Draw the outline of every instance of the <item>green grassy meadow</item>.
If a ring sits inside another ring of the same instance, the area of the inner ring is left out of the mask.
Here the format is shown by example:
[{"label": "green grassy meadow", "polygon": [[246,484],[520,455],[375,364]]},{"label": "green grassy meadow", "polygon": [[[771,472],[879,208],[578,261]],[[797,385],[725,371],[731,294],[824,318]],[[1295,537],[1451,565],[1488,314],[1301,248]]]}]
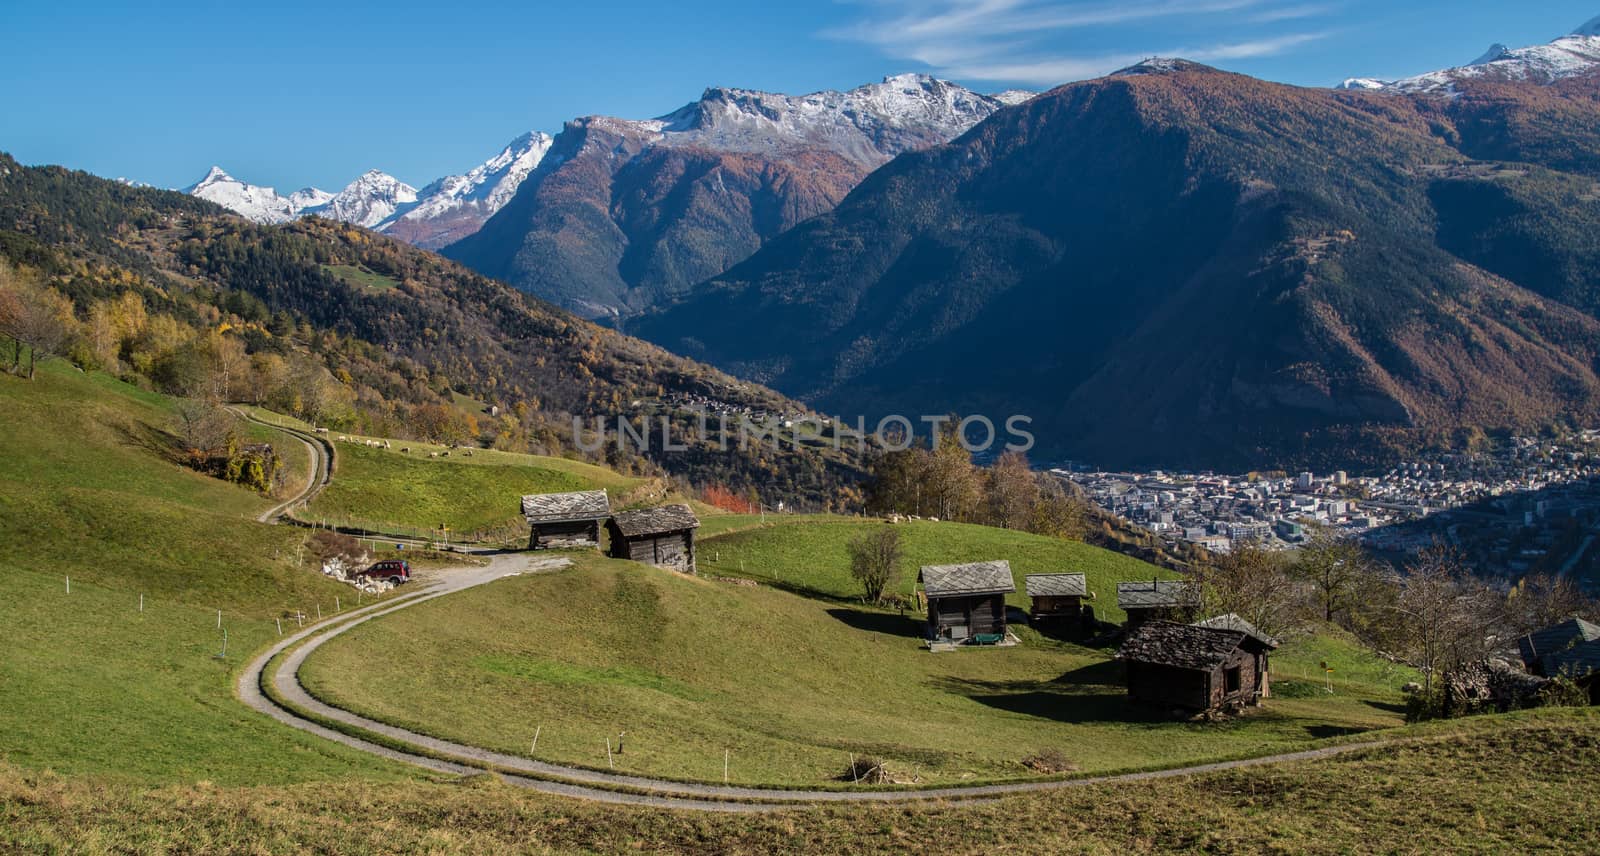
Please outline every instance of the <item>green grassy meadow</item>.
[{"label": "green grassy meadow", "polygon": [[[294,562],[303,531],[253,522],[271,502],[244,489],[177,467],[146,446],[146,429],[166,424],[168,401],[99,375],[85,375],[52,360],[32,383],[0,374],[0,412],[5,412],[5,455],[0,455],[0,579],[6,584],[5,613],[0,632],[0,759],[22,767],[123,777],[143,782],[209,782],[236,784],[322,780],[354,773],[384,777],[403,775],[403,770],[281,727],[239,705],[232,696],[233,677],[248,655],[277,637],[275,619],[296,609],[328,611],[351,591]],[[218,609],[229,638],[225,660],[217,620]]]},{"label": "green grassy meadow", "polygon": [[[1213,724],[1167,722],[1129,705],[1108,652],[1050,641],[1021,628],[1021,646],[933,655],[920,648],[916,617],[862,605],[846,570],[844,541],[876,523],[852,518],[753,517],[705,512],[701,560],[707,574],[752,579],[753,588],[584,555],[567,571],[509,578],[366,623],[318,651],[304,673],[313,692],[379,719],[509,752],[523,752],[539,728],[538,758],[603,768],[606,739],[627,732],[618,770],[715,782],[726,750],[733,782],[834,786],[852,754],[884,758],[895,775],[932,785],[1031,777],[1023,757],[1055,748],[1086,774],[1290,750],[1370,734],[1404,741],[1336,759],[958,804],[834,807],[747,817],[623,808],[529,794],[488,775],[452,779],[389,763],[280,725],[232,697],[241,665],[279,636],[274,619],[331,605],[351,590],[323,579],[299,549],[306,531],[253,521],[273,500],[180,467],[164,458],[151,437],[172,415],[170,400],[51,360],[32,383],[0,374],[0,580],[7,586],[0,632],[0,851],[147,852],[925,852],[932,841],[951,852],[1515,852],[1581,850],[1600,833],[1600,712],[1541,710],[1400,728],[1398,685],[1413,677],[1331,630],[1289,639],[1273,660],[1275,696],[1260,712]],[[522,492],[573,484],[633,492],[640,482],[570,461],[488,452],[428,461],[342,443],[335,483],[352,507],[438,510],[459,505],[486,520]],[[1089,547],[977,526],[906,523],[907,592],[917,564],[1008,557],[1018,572],[1087,571],[1101,617],[1115,621],[1113,581],[1160,574],[1148,565]],[[248,435],[276,443],[299,478],[310,475],[303,449],[263,427]],[[1335,667],[1329,694],[1321,661]]]},{"label": "green grassy meadow", "polygon": [[322,265],[323,269],[351,287],[377,292],[389,291],[399,286],[399,282],[392,277],[381,274],[362,266],[348,265]]},{"label": "green grassy meadow", "polygon": [[[1084,772],[1162,766],[1305,746],[1321,738],[1401,725],[1397,674],[1390,684],[1349,680],[1334,693],[1274,700],[1267,708],[1230,723],[1171,723],[1127,701],[1119,667],[1106,652],[1053,642],[1025,630],[1020,647],[931,654],[922,648],[916,617],[804,597],[779,589],[712,582],[590,555],[566,571],[513,578],[422,605],[355,629],[313,653],[302,675],[311,691],[344,707],[413,729],[508,752],[525,753],[537,727],[540,759],[603,768],[606,738],[628,733],[618,770],[681,779],[721,780],[724,749],[731,752],[734,782],[823,786],[843,772],[852,754],[884,757],[895,771],[928,783],[957,783],[1029,777],[1022,759],[1041,749],[1059,749]],[[1287,647],[1280,659],[1287,679],[1308,680],[1317,660],[1332,656],[1356,663],[1369,657],[1350,644],[1318,637],[1314,648]],[[393,649],[412,652],[404,659],[378,656]]]},{"label": "green grassy meadow", "polygon": [[1600,832],[1600,717],[1591,711],[1532,711],[1496,719],[1491,728],[1465,723],[1427,740],[1319,761],[1010,797],[983,803],[834,807],[755,815],[702,814],[609,806],[526,793],[485,774],[457,781],[390,784],[354,778],[338,783],[228,788],[185,786],[101,789],[98,781],[0,768],[0,849],[165,852],[489,853],[926,853],[936,843],[939,852],[966,854],[1084,853],[1394,854],[1584,852]]},{"label": "green grassy meadow", "polygon": [[[461,536],[499,528],[523,527],[519,501],[524,494],[607,488],[615,498],[639,482],[600,467],[565,459],[476,449],[469,458],[460,450],[407,441],[391,441],[391,449],[373,448],[354,442],[335,442],[336,468],[334,482],[300,515],[306,519],[375,527],[390,526],[421,530],[435,529],[442,523]],[[450,457],[428,458],[428,454],[450,451]]]},{"label": "green grassy meadow", "polygon": [[[1007,599],[1011,606],[1028,607],[1023,578],[1024,574],[1086,572],[1097,618],[1119,623],[1125,616],[1116,605],[1115,582],[1139,579],[1172,578],[1176,575],[1134,558],[1076,542],[970,524],[923,521],[910,521],[894,525],[901,535],[904,561],[901,578],[891,591],[908,597],[913,591],[919,566],[996,559],[1010,560],[1017,591]],[[724,536],[704,539],[696,558],[702,572],[757,580],[810,596],[834,599],[860,599],[860,587],[850,576],[847,545],[850,539],[886,523],[847,517],[769,516],[766,524],[739,528],[727,523]]]}]

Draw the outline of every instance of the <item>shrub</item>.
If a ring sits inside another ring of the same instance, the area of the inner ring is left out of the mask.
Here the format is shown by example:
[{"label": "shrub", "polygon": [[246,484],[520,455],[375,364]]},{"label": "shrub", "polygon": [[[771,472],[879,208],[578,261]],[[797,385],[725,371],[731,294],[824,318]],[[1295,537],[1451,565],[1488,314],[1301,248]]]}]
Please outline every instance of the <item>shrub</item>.
[{"label": "shrub", "polygon": [[853,539],[848,544],[852,575],[862,585],[866,599],[873,602],[881,602],[885,590],[893,585],[898,576],[902,552],[899,531],[889,526],[884,526]]},{"label": "shrub", "polygon": [[1570,676],[1560,675],[1553,678],[1539,690],[1540,705],[1548,707],[1581,707],[1589,704],[1589,696],[1587,691],[1575,683]]}]

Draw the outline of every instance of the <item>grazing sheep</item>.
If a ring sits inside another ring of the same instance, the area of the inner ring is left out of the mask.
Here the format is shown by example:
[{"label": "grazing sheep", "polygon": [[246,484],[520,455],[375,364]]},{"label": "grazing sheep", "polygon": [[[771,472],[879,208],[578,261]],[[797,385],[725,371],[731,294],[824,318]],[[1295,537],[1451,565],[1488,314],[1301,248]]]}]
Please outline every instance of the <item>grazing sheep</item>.
[{"label": "grazing sheep", "polygon": [[437,458],[440,454],[436,452],[429,452],[428,457],[431,458]]},{"label": "grazing sheep", "polygon": [[409,453],[409,447],[402,447],[399,451],[403,454]]}]

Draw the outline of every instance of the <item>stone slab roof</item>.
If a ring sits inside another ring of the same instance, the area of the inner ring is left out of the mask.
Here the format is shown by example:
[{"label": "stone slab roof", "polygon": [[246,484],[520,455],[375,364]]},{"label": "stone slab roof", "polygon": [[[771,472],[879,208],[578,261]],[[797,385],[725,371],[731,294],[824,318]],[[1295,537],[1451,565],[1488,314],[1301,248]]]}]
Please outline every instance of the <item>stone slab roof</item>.
[{"label": "stone slab roof", "polygon": [[929,597],[946,597],[1006,593],[1015,592],[1015,585],[1008,560],[996,560],[961,564],[924,566],[920,569],[918,578]]},{"label": "stone slab roof", "polygon": [[1117,602],[1119,607],[1125,610],[1129,608],[1172,608],[1190,605],[1190,590],[1188,582],[1184,580],[1152,580],[1145,581],[1117,582]]},{"label": "stone slab roof", "polygon": [[1540,663],[1548,656],[1558,654],[1568,649],[1600,639],[1600,627],[1582,619],[1574,618],[1529,634],[1518,639],[1519,652],[1525,664],[1530,668]]},{"label": "stone slab roof", "polygon": [[677,504],[652,508],[618,512],[613,516],[613,522],[622,535],[629,538],[663,534],[698,528],[699,522],[689,505]]},{"label": "stone slab roof", "polygon": [[521,497],[522,513],[529,523],[557,522],[602,519],[610,515],[609,500],[605,490],[584,491],[528,495]]},{"label": "stone slab roof", "polygon": [[1225,663],[1230,656],[1246,639],[1247,635],[1241,631],[1188,625],[1162,621],[1151,621],[1143,624],[1130,633],[1117,653],[1117,658],[1137,662],[1155,664],[1190,670],[1209,671]]},{"label": "stone slab roof", "polygon": [[1279,640],[1260,631],[1251,623],[1234,613],[1228,613],[1193,623],[1194,626],[1237,631],[1257,639],[1270,648],[1277,648],[1280,644]]},{"label": "stone slab roof", "polygon": [[1056,597],[1069,596],[1088,597],[1086,575],[1081,573],[1062,573],[1058,574],[1031,574],[1024,577],[1026,593],[1031,597],[1038,596],[1052,596]]}]

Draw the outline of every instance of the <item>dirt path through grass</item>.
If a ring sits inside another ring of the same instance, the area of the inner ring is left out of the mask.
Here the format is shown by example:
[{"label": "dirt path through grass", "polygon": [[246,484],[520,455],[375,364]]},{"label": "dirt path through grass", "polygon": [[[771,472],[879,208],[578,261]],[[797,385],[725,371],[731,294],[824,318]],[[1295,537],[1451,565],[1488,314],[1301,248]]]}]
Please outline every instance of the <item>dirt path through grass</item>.
[{"label": "dirt path through grass", "polygon": [[[562,559],[537,559],[526,553],[494,554],[488,567],[458,567],[439,572],[435,582],[397,601],[393,600],[353,612],[290,636],[252,661],[239,678],[238,695],[246,704],[286,724],[363,751],[437,771],[463,775],[495,770],[513,784],[552,794],[623,804],[715,811],[765,811],[825,803],[870,803],[981,799],[1021,793],[1175,777],[1272,764],[1315,760],[1378,747],[1384,742],[1370,741],[1176,768],[1063,780],[910,790],[817,790],[746,787],[671,781],[553,764],[433,737],[354,714],[313,697],[299,682],[298,673],[306,658],[322,644],[363,623],[433,599],[515,575],[556,571],[568,563]],[[382,740],[383,745],[322,723],[335,723]],[[265,679],[288,706],[280,705],[261,690]],[[285,650],[291,652],[264,678],[268,663]]]},{"label": "dirt path through grass", "polygon": [[329,449],[321,439],[303,432],[265,421],[240,408],[230,408],[234,413],[251,422],[279,432],[303,444],[307,450],[313,467],[312,477],[300,493],[264,512],[257,518],[259,522],[272,523],[294,506],[309,503],[317,494],[331,483],[332,467]]}]

